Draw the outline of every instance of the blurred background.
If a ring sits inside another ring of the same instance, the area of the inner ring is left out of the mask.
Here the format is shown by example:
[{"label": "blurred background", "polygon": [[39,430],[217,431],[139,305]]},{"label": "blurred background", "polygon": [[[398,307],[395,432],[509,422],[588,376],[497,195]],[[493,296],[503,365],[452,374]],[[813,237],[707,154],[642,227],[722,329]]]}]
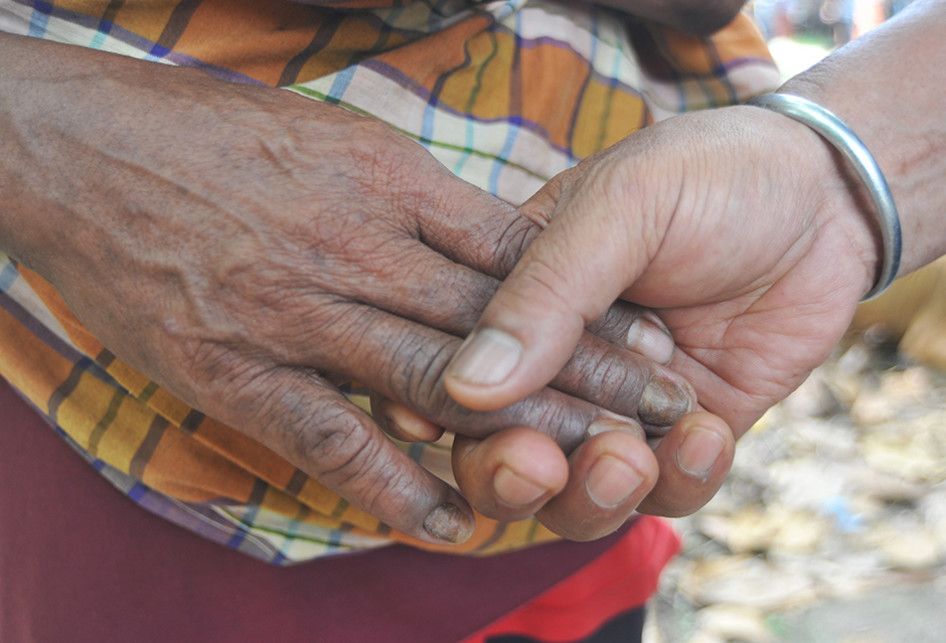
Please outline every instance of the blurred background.
[{"label": "blurred background", "polygon": [[[666,571],[644,635],[649,643],[775,642],[914,643],[946,641],[946,421],[946,263],[946,259],[898,283],[889,293],[861,308],[847,337],[831,358],[793,396],[767,414],[740,443],[732,475],[718,496],[697,515],[673,521],[684,542],[684,550]],[[749,4],[786,78],[811,66],[833,50],[884,22],[908,5],[910,0],[756,0]]]}]

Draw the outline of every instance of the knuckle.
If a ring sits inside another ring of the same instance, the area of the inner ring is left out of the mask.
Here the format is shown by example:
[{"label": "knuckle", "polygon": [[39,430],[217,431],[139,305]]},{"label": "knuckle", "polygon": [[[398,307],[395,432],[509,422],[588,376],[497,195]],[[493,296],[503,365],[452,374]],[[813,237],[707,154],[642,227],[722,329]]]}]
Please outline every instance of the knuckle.
[{"label": "knuckle", "polygon": [[319,421],[317,430],[310,436],[303,438],[304,453],[316,468],[316,477],[320,482],[338,490],[370,514],[378,516],[406,515],[411,509],[413,479],[403,462],[385,457],[384,443],[361,418],[338,405],[323,411],[325,419]]},{"label": "knuckle", "polygon": [[425,287],[421,290],[418,304],[423,308],[427,322],[437,328],[451,333],[466,334],[472,329],[498,288],[498,283],[484,277],[472,276],[458,270],[452,265],[442,265],[435,267],[419,264],[416,272],[407,275],[419,283],[424,283]]},{"label": "knuckle", "polygon": [[578,383],[578,394],[587,397],[596,404],[621,413],[635,413],[647,378],[638,363],[629,361],[630,355],[609,346],[591,345],[586,343],[579,350],[566,368],[574,369],[575,379]]},{"label": "knuckle", "polygon": [[426,341],[423,337],[410,336],[402,339],[395,351],[387,381],[392,392],[409,406],[421,412],[435,421],[444,416],[451,405],[450,398],[442,384],[443,376],[453,354],[451,343]]},{"label": "knuckle", "polygon": [[492,253],[496,258],[497,277],[502,278],[509,274],[523,255],[528,247],[541,231],[541,228],[530,220],[520,215],[504,223],[496,235],[495,248],[492,249]]},{"label": "knuckle", "polygon": [[532,395],[509,409],[510,415],[523,424],[534,427],[555,440],[567,454],[579,445],[584,438],[588,426],[592,421],[591,413],[572,403],[562,395],[547,391]]},{"label": "knuckle", "polygon": [[258,404],[257,390],[267,371],[267,367],[264,363],[247,358],[227,343],[209,340],[194,340],[181,343],[178,348],[178,361],[188,381],[185,385],[190,391],[190,396],[200,409],[218,418],[243,417]]},{"label": "knuckle", "polygon": [[377,445],[372,439],[372,432],[364,420],[340,402],[327,402],[307,411],[301,410],[295,405],[283,417],[285,431],[289,432],[296,451],[306,462],[311,462],[319,478],[331,479],[338,482],[348,482],[363,475],[367,464],[374,459]]},{"label": "knuckle", "polygon": [[624,340],[631,325],[640,315],[640,311],[634,308],[616,305],[610,308],[602,315],[586,326],[587,332],[612,341]]}]

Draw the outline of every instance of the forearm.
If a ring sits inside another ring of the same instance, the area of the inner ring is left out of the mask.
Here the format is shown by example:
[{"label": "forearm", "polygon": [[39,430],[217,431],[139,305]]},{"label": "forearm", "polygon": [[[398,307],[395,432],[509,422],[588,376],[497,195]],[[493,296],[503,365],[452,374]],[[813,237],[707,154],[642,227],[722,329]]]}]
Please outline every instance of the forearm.
[{"label": "forearm", "polygon": [[0,250],[19,259],[31,254],[29,248],[43,244],[40,238],[49,230],[48,219],[49,205],[41,191],[35,189],[36,178],[34,163],[27,140],[41,135],[30,126],[37,115],[47,108],[50,116],[60,110],[72,107],[64,104],[57,106],[39,104],[36,96],[29,95],[28,83],[48,83],[54,81],[51,72],[59,58],[55,55],[55,46],[50,50],[51,56],[43,56],[34,42],[27,38],[0,33],[0,194],[3,200],[0,209]]},{"label": "forearm", "polygon": [[[782,90],[814,100],[839,115],[862,138],[877,160],[888,180],[900,213],[903,229],[903,254],[901,276],[946,253],[946,119],[946,55],[942,46],[946,39],[946,3],[939,0],[919,0],[895,19],[837,52],[821,64],[790,81]],[[861,203],[857,216],[870,219],[869,204]]]},{"label": "forearm", "polygon": [[[214,202],[191,203],[202,188],[202,173],[226,166],[236,147],[253,145],[250,134],[272,124],[275,133],[285,128],[266,121],[270,113],[260,106],[286,97],[285,93],[224,83],[198,72],[35,39],[0,34],[0,195],[0,250],[52,279],[67,252],[101,256],[104,234],[125,236],[129,247],[138,247],[150,237],[145,214],[158,207],[167,210],[163,221],[188,225]],[[174,171],[192,183],[185,188],[173,186],[161,177]]]},{"label": "forearm", "polygon": [[[127,147],[143,147],[140,120],[150,118],[147,109],[134,94],[135,85],[155,85],[150,76],[153,69],[160,80],[163,65],[145,64],[132,59],[50,42],[0,33],[0,182],[3,204],[0,214],[0,250],[47,275],[51,258],[62,252],[66,245],[74,246],[83,243],[82,226],[90,227],[89,217],[105,220],[100,204],[120,202],[132,183],[103,150],[118,149],[114,143],[123,138]],[[93,193],[100,205],[90,206],[89,199]],[[137,126],[132,122],[135,111],[140,116]]]}]

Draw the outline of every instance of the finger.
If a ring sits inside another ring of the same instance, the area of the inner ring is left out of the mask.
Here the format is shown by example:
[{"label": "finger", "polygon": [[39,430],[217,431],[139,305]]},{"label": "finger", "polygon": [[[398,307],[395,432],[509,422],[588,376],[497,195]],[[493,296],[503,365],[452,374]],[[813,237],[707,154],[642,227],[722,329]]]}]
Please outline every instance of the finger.
[{"label": "finger", "polygon": [[643,252],[652,242],[633,228],[640,227],[639,218],[630,216],[627,204],[612,205],[602,199],[613,189],[607,172],[586,173],[583,186],[589,188],[568,199],[561,212],[557,212],[545,232],[531,243],[519,263],[497,292],[446,373],[446,387],[452,397],[470,409],[485,410],[500,408],[526,396],[549,383],[570,358],[581,337],[585,326],[602,315],[643,269]]},{"label": "finger", "polygon": [[[471,198],[459,199],[460,209],[445,227],[441,219],[421,218],[421,229],[425,242],[441,254],[478,272],[505,280],[531,243],[551,222],[563,194],[585,175],[591,163],[585,162],[556,175],[516,211],[508,207],[489,207],[489,203],[480,203],[481,194],[474,188]],[[673,356],[674,343],[668,327],[653,311],[621,301],[613,303],[606,313],[586,326],[588,332],[638,353],[660,364],[668,364]],[[462,319],[477,318],[500,284],[495,281],[478,289],[467,286],[462,293],[490,291],[485,301],[480,297],[475,300],[475,310],[465,310]],[[458,244],[450,235],[456,234],[458,224],[470,229],[469,237],[477,239],[473,244],[469,238]],[[459,332],[465,335],[473,328],[465,325],[441,329],[453,333]],[[459,309],[464,306],[462,302],[449,310]]]},{"label": "finger", "polygon": [[[483,437],[498,430],[515,426],[532,426],[552,437],[563,449],[570,450],[583,440],[590,425],[598,419],[617,415],[589,402],[548,387],[511,406],[493,411],[476,413],[464,408],[446,394],[441,375],[460,344],[459,339],[433,329],[401,319],[367,306],[347,303],[334,308],[331,324],[318,324],[318,335],[299,345],[300,354],[294,357],[304,363],[317,363],[327,370],[345,373],[381,395],[403,403],[437,426],[472,437]],[[602,362],[589,361],[581,366],[589,382],[611,391],[626,392],[627,400],[641,400],[648,388],[637,376],[620,377],[620,364],[605,361],[609,368],[601,368]],[[677,377],[661,367],[651,365],[651,369],[662,369],[649,382],[661,390],[671,390],[678,385]],[[685,410],[680,406],[674,414],[681,415]],[[608,345],[613,357],[617,349]],[[689,393],[683,406],[689,406]],[[601,393],[589,390],[589,395]]]},{"label": "finger", "polygon": [[658,477],[658,463],[639,431],[621,430],[606,430],[590,438],[569,456],[570,471],[567,485],[563,491],[549,501],[535,516],[552,531],[570,540],[592,540],[609,534],[625,523],[639,504],[653,487]]},{"label": "finger", "polygon": [[[669,427],[695,404],[695,395],[688,383],[675,373],[626,348],[635,348],[667,362],[673,355],[674,342],[656,316],[629,305],[616,305],[592,325],[603,334],[612,339],[613,343],[587,332],[582,334],[574,355],[562,368],[550,384],[555,388],[623,416],[638,417],[648,426]],[[385,334],[402,323],[404,317],[458,336],[468,332],[498,283],[492,278],[450,261],[430,250],[416,245],[396,254],[408,257],[403,274],[365,280],[354,295],[395,315],[377,323]],[[391,342],[386,338],[379,350],[384,353]]]},{"label": "finger", "polygon": [[654,452],[659,464],[659,478],[653,490],[641,504],[640,512],[666,516],[682,516],[691,514],[708,502],[718,491],[731,467],[735,448],[735,441],[732,431],[721,418],[703,411],[685,415],[661,441]]},{"label": "finger", "polygon": [[388,435],[405,442],[434,442],[442,437],[444,429],[431,422],[402,404],[372,392],[369,397],[371,402],[372,416],[378,424]]},{"label": "finger", "polygon": [[517,209],[470,184],[459,182],[451,182],[443,199],[444,207],[435,212],[421,212],[418,221],[418,234],[427,245],[449,259],[499,279],[506,279],[527,248],[548,224],[563,192],[568,189],[584,174],[588,163],[582,163],[555,176]]},{"label": "finger", "polygon": [[456,436],[452,452],[454,476],[463,495],[477,511],[489,517],[503,521],[518,520],[532,515],[550,498],[559,492],[565,486],[568,476],[568,463],[562,450],[548,437],[530,428],[514,427],[480,440]]},{"label": "finger", "polygon": [[[372,303],[375,307],[458,336],[468,334],[499,287],[499,280],[475,269],[454,262],[409,238],[389,242],[396,247],[390,251],[403,259],[380,272],[361,276],[343,292],[354,299]],[[646,309],[624,302],[615,302],[603,315],[588,325],[587,332],[626,348],[660,364],[667,364],[673,356],[674,342],[669,330],[656,314]],[[489,269],[487,264],[478,267]],[[479,242],[489,243],[488,239]]]},{"label": "finger", "polygon": [[[440,207],[420,209],[417,214],[416,236],[448,262],[431,262],[422,257],[397,265],[398,271],[416,269],[423,278],[400,280],[406,285],[419,284],[415,290],[392,292],[387,279],[375,297],[390,293],[396,297],[395,306],[381,302],[380,307],[451,333],[467,335],[498,287],[498,279],[505,279],[536,237],[550,222],[563,194],[585,175],[593,164],[589,160],[558,174],[518,209],[467,183],[447,180],[437,184],[441,191]],[[669,363],[673,350],[673,342],[667,327],[652,312],[640,319],[642,308],[618,302],[589,326],[589,331],[619,345],[623,345],[661,364]],[[443,324],[430,317],[431,309],[450,314]],[[419,306],[413,310],[397,307],[417,301]],[[428,300],[433,293],[438,299],[435,306]],[[461,265],[470,270],[457,270]],[[364,301],[379,301],[372,297]]]},{"label": "finger", "polygon": [[674,356],[676,345],[669,329],[656,312],[622,301],[617,301],[600,317],[585,327],[588,333],[639,354],[659,364],[666,365],[670,363]]},{"label": "finger", "polygon": [[473,533],[474,519],[467,504],[457,492],[415,463],[384,436],[369,416],[352,404],[340,393],[311,371],[279,367],[257,376],[240,388],[240,399],[230,412],[239,417],[239,426],[249,426],[254,438],[271,448],[310,476],[348,501],[390,526],[412,536],[431,542],[463,542]]}]

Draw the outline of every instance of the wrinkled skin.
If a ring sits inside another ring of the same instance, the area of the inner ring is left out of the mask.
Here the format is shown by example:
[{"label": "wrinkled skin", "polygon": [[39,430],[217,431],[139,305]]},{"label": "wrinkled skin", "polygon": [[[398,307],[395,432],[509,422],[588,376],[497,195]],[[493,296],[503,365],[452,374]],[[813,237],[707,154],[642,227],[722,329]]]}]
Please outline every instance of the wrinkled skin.
[{"label": "wrinkled skin", "polygon": [[[374,420],[346,400],[332,383],[355,378],[378,395],[469,439],[455,469],[478,509],[504,520],[541,512],[547,525],[572,538],[594,538],[618,527],[655,485],[659,463],[643,439],[643,430],[665,432],[694,404],[692,389],[678,375],[626,349],[625,342],[640,310],[617,305],[596,321],[552,384],[508,408],[476,413],[454,402],[443,389],[442,372],[497,286],[539,229],[510,206],[453,177],[423,149],[378,122],[281,91],[230,85],[196,73],[3,35],[0,40],[10,91],[0,113],[1,175],[16,178],[0,228],[3,249],[51,280],[83,323],[113,352],[190,404],[258,440],[342,496],[399,530],[432,541],[461,541],[470,533],[472,517],[465,499],[411,461],[383,436]],[[605,454],[610,468],[591,475],[590,466]],[[539,496],[524,491],[520,478],[539,486]],[[477,439],[515,429],[496,441]],[[57,109],[68,95],[71,110]],[[708,485],[719,485],[722,471]]]},{"label": "wrinkled skin", "polygon": [[[845,330],[859,299],[872,283],[876,262],[876,247],[868,216],[863,215],[843,169],[815,133],[788,118],[752,107],[736,107],[678,117],[638,133],[609,150],[560,175],[523,207],[523,213],[548,228],[530,248],[487,308],[478,328],[498,329],[516,338],[523,347],[523,358],[507,378],[496,386],[474,386],[447,369],[447,389],[460,403],[482,410],[514,402],[556,371],[585,322],[619,296],[658,309],[678,345],[670,365],[693,383],[703,407],[724,419],[739,436],[767,409],[790,393],[818,363],[822,363]],[[675,499],[658,492],[641,507],[666,512]],[[529,310],[543,310],[539,318]]]}]

